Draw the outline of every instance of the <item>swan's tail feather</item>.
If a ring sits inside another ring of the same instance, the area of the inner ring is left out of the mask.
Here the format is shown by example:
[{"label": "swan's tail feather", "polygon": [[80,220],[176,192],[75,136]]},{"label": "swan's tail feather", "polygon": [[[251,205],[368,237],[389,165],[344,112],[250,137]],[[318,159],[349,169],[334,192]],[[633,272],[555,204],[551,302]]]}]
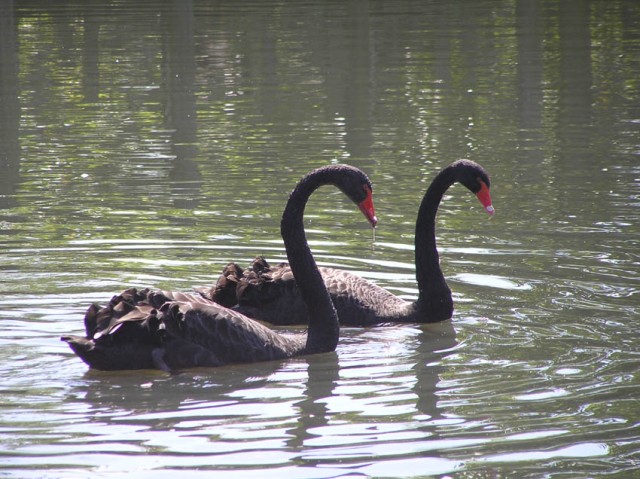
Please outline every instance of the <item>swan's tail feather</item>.
[{"label": "swan's tail feather", "polygon": [[196,288],[196,291],[204,297],[227,308],[231,308],[239,304],[239,298],[243,295],[245,281],[258,282],[263,275],[268,275],[271,271],[271,267],[263,256],[257,256],[245,270],[235,263],[231,262],[226,265],[216,283],[214,287],[206,287]]},{"label": "swan's tail feather", "polygon": [[156,345],[148,343],[126,342],[119,344],[109,343],[104,340],[95,341],[92,339],[75,336],[64,336],[60,339],[66,342],[71,347],[72,351],[86,363],[91,369],[106,370],[154,369],[158,367],[153,358],[153,351],[158,348]]},{"label": "swan's tail feather", "polygon": [[216,283],[213,287],[206,287],[196,288],[196,291],[205,298],[229,308],[237,305],[236,290],[237,284],[245,271],[233,262],[226,265]]}]

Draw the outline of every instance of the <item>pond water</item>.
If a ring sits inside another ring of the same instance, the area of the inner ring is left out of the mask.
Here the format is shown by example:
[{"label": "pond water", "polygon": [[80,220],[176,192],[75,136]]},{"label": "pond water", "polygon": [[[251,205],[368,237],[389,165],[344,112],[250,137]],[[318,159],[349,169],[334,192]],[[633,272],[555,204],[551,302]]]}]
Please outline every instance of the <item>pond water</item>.
[{"label": "pond water", "polygon": [[[633,0],[306,2],[273,1],[47,2],[33,0],[0,4],[0,478],[135,477],[324,478],[337,477],[640,477],[640,330],[640,3]],[[337,352],[286,361],[187,371],[174,375],[151,371],[108,373],[90,371],[58,338],[65,333],[81,334],[84,309],[130,286],[183,290],[212,283],[229,260],[246,264],[258,253],[277,263],[285,257],[278,222],[290,188],[309,169],[335,162],[351,163],[371,175],[379,224],[375,237],[353,206],[332,188],[318,190],[307,207],[307,235],[318,262],[354,271],[406,298],[414,298],[413,229],[419,201],[435,173],[458,157],[478,161],[491,173],[495,216],[490,220],[472,195],[459,185],[452,188],[441,205],[437,232],[442,265],[457,304],[453,320],[437,325],[342,329]]]}]

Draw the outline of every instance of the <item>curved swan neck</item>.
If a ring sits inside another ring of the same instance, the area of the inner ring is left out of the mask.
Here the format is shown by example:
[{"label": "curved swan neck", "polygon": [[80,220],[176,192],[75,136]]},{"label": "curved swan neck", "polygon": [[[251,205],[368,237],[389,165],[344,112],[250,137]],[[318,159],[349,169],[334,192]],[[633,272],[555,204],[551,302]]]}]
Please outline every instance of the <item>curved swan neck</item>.
[{"label": "curved swan neck", "polygon": [[[451,168],[445,168],[435,178],[425,193],[420,206],[416,223],[415,240],[416,278],[418,284],[419,294],[418,303],[430,303],[433,298],[441,297],[445,293],[450,299],[450,291],[440,267],[435,234],[435,223],[438,207],[447,189],[456,181],[454,173]],[[424,307],[431,308],[432,304],[420,304]]]},{"label": "curved swan neck", "polygon": [[339,324],[337,314],[318,268],[309,248],[304,230],[303,217],[305,206],[310,196],[316,189],[325,184],[334,183],[333,179],[336,172],[331,169],[315,170],[301,180],[291,194],[284,211],[281,223],[281,232],[291,269],[293,273],[302,298],[308,307],[309,315],[309,324],[306,347],[306,353],[333,351],[337,345],[339,334]]}]

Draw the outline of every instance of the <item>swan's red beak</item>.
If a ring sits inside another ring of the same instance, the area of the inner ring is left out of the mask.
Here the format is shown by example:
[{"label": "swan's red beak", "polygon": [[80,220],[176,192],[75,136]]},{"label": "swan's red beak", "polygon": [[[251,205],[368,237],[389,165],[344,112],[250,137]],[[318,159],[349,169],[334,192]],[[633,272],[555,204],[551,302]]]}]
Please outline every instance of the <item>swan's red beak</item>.
[{"label": "swan's red beak", "polygon": [[481,188],[476,194],[477,197],[489,215],[494,216],[495,210],[492,204],[489,187],[487,186],[485,182],[481,181],[480,180]]},{"label": "swan's red beak", "polygon": [[376,227],[378,221],[376,216],[374,206],[373,204],[372,191],[366,184],[364,187],[367,195],[365,199],[358,204],[358,206],[361,211],[370,223],[372,227]]}]

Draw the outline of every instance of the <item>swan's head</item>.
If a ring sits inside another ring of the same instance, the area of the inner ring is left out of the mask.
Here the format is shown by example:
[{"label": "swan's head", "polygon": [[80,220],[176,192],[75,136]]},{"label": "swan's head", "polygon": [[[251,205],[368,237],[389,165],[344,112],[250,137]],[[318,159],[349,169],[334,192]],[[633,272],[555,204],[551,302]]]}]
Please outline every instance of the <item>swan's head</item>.
[{"label": "swan's head", "polygon": [[372,189],[372,184],[366,174],[357,168],[346,165],[340,165],[339,169],[340,173],[336,178],[335,183],[337,187],[343,191],[353,202],[357,204],[360,210],[369,222],[373,228],[376,226],[378,221],[375,213],[375,209],[373,204]]},{"label": "swan's head", "polygon": [[467,160],[460,160],[451,165],[454,169],[456,173],[456,179],[474,193],[487,212],[491,216],[495,213],[490,194],[490,182],[489,175],[483,167],[473,161]]}]

